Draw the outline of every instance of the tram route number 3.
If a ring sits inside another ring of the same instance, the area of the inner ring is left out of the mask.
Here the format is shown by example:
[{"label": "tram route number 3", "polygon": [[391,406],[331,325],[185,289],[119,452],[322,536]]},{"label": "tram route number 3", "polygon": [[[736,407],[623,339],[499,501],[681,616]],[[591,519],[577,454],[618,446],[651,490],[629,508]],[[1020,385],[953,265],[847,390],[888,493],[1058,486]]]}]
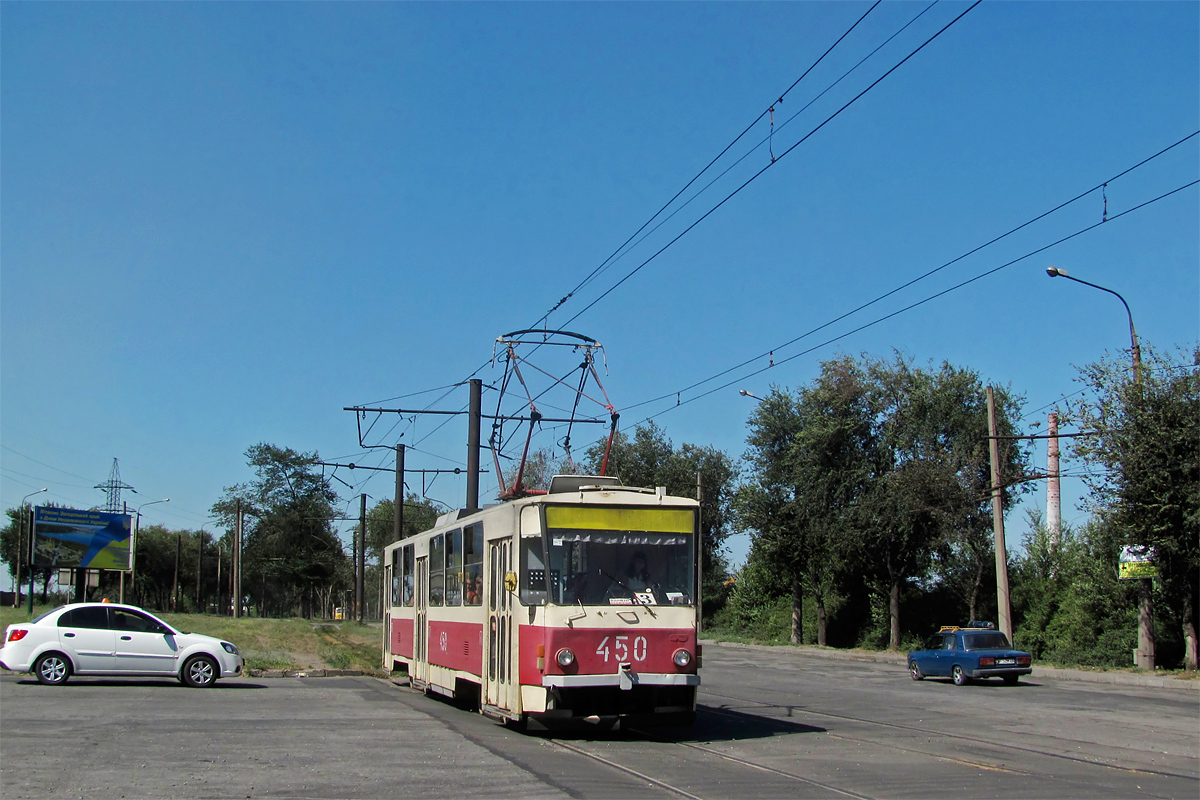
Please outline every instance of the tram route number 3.
[{"label": "tram route number 3", "polygon": [[618,662],[628,662],[632,654],[632,661],[645,661],[647,656],[647,639],[642,636],[633,637],[622,635],[616,636],[606,636],[599,644],[595,652],[598,655],[602,655],[606,664],[610,659],[610,655]]}]

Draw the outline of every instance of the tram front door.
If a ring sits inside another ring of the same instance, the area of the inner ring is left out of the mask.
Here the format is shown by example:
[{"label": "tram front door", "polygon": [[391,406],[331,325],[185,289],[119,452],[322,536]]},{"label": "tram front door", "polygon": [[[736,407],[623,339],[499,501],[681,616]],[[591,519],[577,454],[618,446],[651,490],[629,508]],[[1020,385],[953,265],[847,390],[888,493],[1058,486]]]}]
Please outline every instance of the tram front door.
[{"label": "tram front door", "polygon": [[511,711],[516,704],[514,695],[514,676],[512,672],[513,623],[512,618],[513,592],[515,585],[509,587],[506,583],[512,583],[513,567],[512,541],[508,538],[489,542],[488,618],[485,705],[500,710]]}]

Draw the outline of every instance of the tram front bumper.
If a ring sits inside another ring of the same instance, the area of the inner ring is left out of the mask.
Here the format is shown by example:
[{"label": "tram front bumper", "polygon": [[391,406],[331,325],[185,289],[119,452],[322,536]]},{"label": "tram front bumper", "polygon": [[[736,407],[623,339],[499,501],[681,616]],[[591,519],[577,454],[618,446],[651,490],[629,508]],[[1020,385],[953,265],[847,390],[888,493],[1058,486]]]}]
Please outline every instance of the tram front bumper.
[{"label": "tram front bumper", "polygon": [[610,686],[625,688],[629,683],[633,686],[700,686],[700,676],[693,674],[650,674],[629,672],[623,673],[588,675],[543,675],[542,682],[543,687],[606,687]]}]

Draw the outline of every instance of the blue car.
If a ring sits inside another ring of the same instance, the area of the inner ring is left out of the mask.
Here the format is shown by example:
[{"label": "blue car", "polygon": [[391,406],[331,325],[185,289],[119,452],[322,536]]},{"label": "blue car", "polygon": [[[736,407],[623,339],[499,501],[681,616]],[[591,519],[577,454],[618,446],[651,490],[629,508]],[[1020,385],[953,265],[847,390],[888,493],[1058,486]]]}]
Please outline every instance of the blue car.
[{"label": "blue car", "polygon": [[944,626],[931,638],[926,649],[912,652],[908,655],[908,667],[913,680],[920,681],[927,677],[950,677],[957,686],[965,685],[975,679],[998,677],[1011,686],[1016,684],[1020,676],[1031,674],[1031,654],[1013,649],[1004,633],[996,630],[991,623],[972,622],[968,627]]}]

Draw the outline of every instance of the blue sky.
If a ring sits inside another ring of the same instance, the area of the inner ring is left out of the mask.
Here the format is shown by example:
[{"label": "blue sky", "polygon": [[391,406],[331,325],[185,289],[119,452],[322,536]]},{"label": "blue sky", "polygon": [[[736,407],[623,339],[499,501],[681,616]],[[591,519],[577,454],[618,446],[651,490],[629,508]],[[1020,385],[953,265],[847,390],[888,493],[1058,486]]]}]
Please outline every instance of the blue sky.
[{"label": "blue sky", "polygon": [[[387,451],[360,451],[351,404],[462,409],[467,391],[426,392],[476,375],[491,384],[502,372],[484,365],[498,335],[535,324],[784,92],[871,6],[866,3],[4,3],[0,10],[0,500],[6,508],[45,485],[45,499],[85,508],[105,501],[96,489],[118,457],[130,504],[171,497],[145,509],[143,522],[198,529],[224,487],[249,479],[244,450],[262,441],[360,463],[391,466]],[[983,2],[794,149],[789,149],[970,6],[965,3],[881,3],[793,89],[745,135],[684,198],[731,166],[730,171],[550,315],[550,325],[586,333],[606,346],[605,386],[627,429],[651,416],[674,442],[715,446],[740,459],[752,402],[737,393],[803,385],[834,355],[900,351],[921,363],[949,361],[1024,395],[1030,424],[1078,387],[1076,367],[1128,348],[1127,320],[1116,298],[1045,274],[1050,264],[1124,294],[1144,342],[1165,350],[1200,339],[1199,136],[1018,232],[815,334],[788,342],[1097,186],[1200,129],[1200,3]],[[409,444],[409,469],[450,469],[465,462],[466,421],[426,418],[377,422],[370,443]],[[393,491],[387,473],[337,472],[351,514],[360,490],[379,500]],[[456,507],[465,493],[461,477],[410,477],[410,488]],[[1110,221],[892,318],[849,332],[1101,222]],[[766,165],[768,170],[615,289],[614,285]],[[1066,521],[1081,522],[1079,479],[1065,480]],[[1022,508],[1009,514],[1010,542],[1026,528]],[[774,349],[725,377],[682,390]],[[549,446],[562,431],[546,430],[534,443]]]}]

